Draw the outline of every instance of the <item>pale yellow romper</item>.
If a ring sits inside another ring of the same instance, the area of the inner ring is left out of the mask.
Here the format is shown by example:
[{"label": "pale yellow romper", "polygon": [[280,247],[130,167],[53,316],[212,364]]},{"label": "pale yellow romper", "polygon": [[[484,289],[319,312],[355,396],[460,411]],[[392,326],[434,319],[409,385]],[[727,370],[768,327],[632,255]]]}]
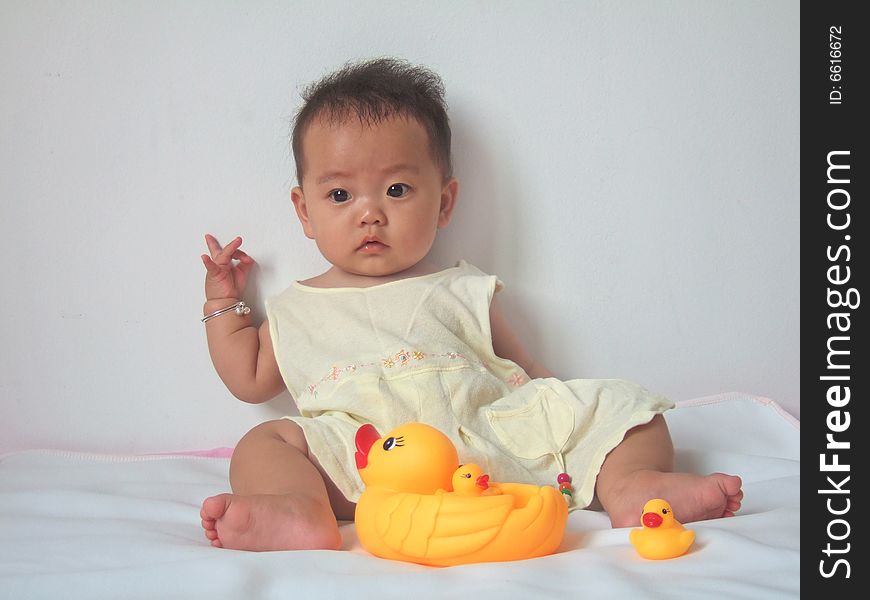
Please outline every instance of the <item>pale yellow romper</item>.
[{"label": "pale yellow romper", "polygon": [[564,471],[572,475],[575,490],[572,508],[583,508],[592,501],[596,476],[607,453],[623,439],[625,432],[673,406],[671,401],[624,380],[574,380],[563,382],[554,378],[531,380],[517,364],[494,355],[491,339],[489,305],[501,282],[462,260],[458,265],[440,272],[365,288],[315,288],[296,283],[266,303],[272,341],[279,368],[302,416],[287,417],[302,426],[310,450],[349,501],[357,501],[363,489],[354,462],[356,429],[371,422],[382,435],[405,422],[418,421],[437,427],[455,442],[461,462],[477,462],[494,481],[556,485],[556,475]]}]

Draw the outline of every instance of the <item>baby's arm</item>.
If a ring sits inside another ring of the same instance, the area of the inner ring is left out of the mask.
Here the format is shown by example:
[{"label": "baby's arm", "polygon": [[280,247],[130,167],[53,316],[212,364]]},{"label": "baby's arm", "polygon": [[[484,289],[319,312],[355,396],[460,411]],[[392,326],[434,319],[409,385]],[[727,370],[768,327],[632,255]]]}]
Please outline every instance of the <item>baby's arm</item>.
[{"label": "baby's arm", "polygon": [[497,356],[510,360],[522,367],[531,379],[553,377],[552,373],[542,365],[535,362],[525,349],[503,315],[495,297],[493,297],[490,307],[490,320],[493,348]]},{"label": "baby's arm", "polygon": [[[267,320],[258,328],[252,325],[250,315],[238,315],[232,311],[206,321],[205,325],[210,355],[217,372],[231,393],[241,400],[251,403],[262,403],[272,398],[285,389],[274,355]],[[237,237],[223,249],[213,236],[207,235],[206,240],[211,256],[201,255],[207,271],[205,286],[207,299],[204,308],[204,314],[210,314],[238,302],[245,287],[249,270],[256,262],[240,249],[242,239]]]}]

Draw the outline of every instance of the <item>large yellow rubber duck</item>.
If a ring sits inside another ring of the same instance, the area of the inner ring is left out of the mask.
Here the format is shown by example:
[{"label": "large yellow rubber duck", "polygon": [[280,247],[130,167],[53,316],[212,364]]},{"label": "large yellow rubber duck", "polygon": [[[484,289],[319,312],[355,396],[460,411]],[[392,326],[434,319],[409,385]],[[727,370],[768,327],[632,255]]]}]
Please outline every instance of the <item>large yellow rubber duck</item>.
[{"label": "large yellow rubber duck", "polygon": [[664,499],[652,499],[645,504],[641,518],[642,529],[632,529],[630,533],[630,541],[640,555],[648,559],[668,559],[680,556],[687,552],[694,540],[694,532],[687,529],[675,519],[672,508]]},{"label": "large yellow rubber duck", "polygon": [[357,533],[363,547],[376,556],[435,566],[448,566],[468,563],[504,561],[537,557],[555,552],[561,542],[567,520],[567,504],[556,488],[512,483],[485,483],[501,493],[454,492],[452,481],[459,467],[457,451],[449,438],[433,427],[419,423],[410,423],[399,427],[382,438],[372,425],[363,425],[356,434],[356,463],[366,487],[357,504],[355,518]]}]

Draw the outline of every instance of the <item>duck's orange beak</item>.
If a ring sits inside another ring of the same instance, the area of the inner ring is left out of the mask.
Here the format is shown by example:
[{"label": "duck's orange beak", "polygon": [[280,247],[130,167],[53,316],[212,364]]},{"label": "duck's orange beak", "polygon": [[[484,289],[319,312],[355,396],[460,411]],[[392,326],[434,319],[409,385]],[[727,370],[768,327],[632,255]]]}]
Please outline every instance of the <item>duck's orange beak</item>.
[{"label": "duck's orange beak", "polygon": [[363,469],[367,466],[368,460],[368,454],[373,444],[381,438],[374,426],[370,424],[364,424],[358,430],[355,437],[355,441],[357,450],[355,454],[356,465],[359,470]]},{"label": "duck's orange beak", "polygon": [[647,527],[654,528],[660,526],[663,522],[663,518],[657,513],[651,512],[647,512],[642,515],[642,521],[643,525]]}]

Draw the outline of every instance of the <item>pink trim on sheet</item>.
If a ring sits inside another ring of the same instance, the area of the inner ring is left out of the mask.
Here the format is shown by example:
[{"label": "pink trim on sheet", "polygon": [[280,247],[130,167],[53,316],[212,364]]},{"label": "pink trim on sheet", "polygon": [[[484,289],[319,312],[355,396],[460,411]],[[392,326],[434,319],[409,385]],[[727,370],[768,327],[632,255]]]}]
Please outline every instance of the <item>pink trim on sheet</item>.
[{"label": "pink trim on sheet", "polygon": [[738,400],[748,400],[768,407],[772,409],[784,420],[792,426],[799,430],[800,428],[800,421],[782,407],[779,403],[769,398],[735,392],[729,392],[715,395],[684,400],[676,402],[676,408],[680,408],[706,405]]},{"label": "pink trim on sheet", "polygon": [[231,458],[234,448],[224,447],[212,448],[214,449],[204,450],[169,452],[158,453],[158,455],[190,456],[194,456],[216,458]]}]

